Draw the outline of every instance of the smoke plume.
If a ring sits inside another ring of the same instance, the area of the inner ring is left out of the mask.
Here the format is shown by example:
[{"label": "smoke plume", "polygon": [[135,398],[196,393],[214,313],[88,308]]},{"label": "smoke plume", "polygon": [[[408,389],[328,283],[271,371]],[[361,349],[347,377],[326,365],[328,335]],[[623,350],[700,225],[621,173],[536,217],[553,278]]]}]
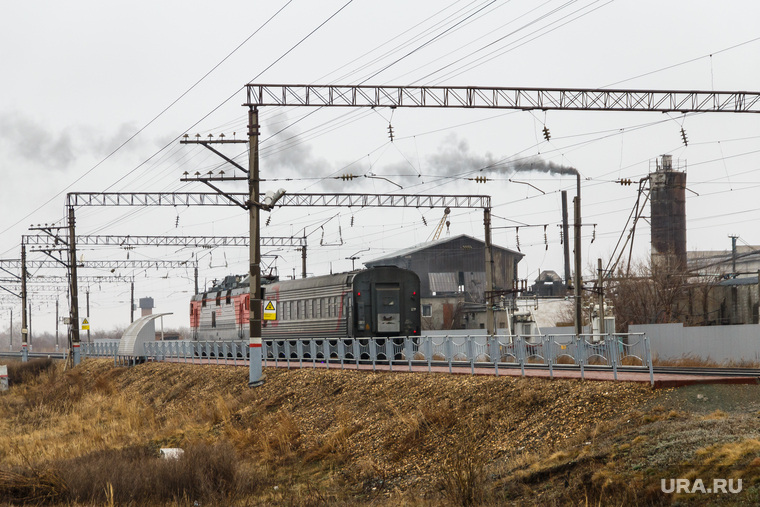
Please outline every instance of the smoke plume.
[{"label": "smoke plume", "polygon": [[552,162],[548,162],[536,156],[517,161],[513,161],[506,164],[507,171],[520,172],[539,172],[557,175],[571,175],[575,176],[579,173],[575,168],[564,166]]}]

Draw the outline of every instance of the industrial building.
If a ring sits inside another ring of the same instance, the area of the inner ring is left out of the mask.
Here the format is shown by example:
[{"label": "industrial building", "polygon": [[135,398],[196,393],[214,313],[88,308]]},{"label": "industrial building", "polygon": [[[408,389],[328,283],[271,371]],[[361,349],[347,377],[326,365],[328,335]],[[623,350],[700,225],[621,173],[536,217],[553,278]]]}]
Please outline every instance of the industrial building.
[{"label": "industrial building", "polygon": [[567,295],[567,287],[558,273],[551,270],[544,271],[541,271],[530,290],[530,294],[540,297],[563,297]]},{"label": "industrial building", "polygon": [[671,155],[662,155],[656,162],[656,170],[650,173],[651,225],[651,255],[653,274],[658,270],[666,274],[685,273],[693,276],[692,280],[700,281],[687,286],[681,303],[684,323],[694,325],[714,325],[753,324],[759,323],[760,286],[758,282],[760,271],[760,246],[736,246],[737,236],[729,236],[732,241],[732,251],[686,251],[686,220],[685,205],[686,177],[685,166],[673,161]]},{"label": "industrial building", "polygon": [[[485,242],[467,235],[459,235],[441,239],[402,250],[364,263],[368,267],[391,265],[414,271],[421,279],[421,308],[423,329],[429,330],[442,329],[486,329],[486,301]],[[493,276],[493,291],[512,291],[516,285],[518,264],[524,254],[492,244],[494,269]],[[507,323],[497,320],[496,327],[505,327]]]}]

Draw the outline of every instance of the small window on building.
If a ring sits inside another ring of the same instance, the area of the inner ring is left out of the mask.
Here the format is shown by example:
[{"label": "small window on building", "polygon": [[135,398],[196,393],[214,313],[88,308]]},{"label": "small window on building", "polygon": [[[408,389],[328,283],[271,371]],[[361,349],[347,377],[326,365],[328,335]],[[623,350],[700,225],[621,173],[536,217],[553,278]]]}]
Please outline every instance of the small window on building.
[{"label": "small window on building", "polygon": [[202,300],[202,307],[206,307],[207,305],[207,299],[208,295],[207,293],[203,293]]},{"label": "small window on building", "polygon": [[430,304],[424,304],[420,307],[422,308],[422,317],[432,317],[432,305]]},{"label": "small window on building", "polygon": [[228,290],[226,293],[226,299],[225,304],[229,305],[230,303],[231,305],[231,298],[232,290]]},{"label": "small window on building", "polygon": [[221,292],[217,292],[216,295],[216,306],[221,306]]}]

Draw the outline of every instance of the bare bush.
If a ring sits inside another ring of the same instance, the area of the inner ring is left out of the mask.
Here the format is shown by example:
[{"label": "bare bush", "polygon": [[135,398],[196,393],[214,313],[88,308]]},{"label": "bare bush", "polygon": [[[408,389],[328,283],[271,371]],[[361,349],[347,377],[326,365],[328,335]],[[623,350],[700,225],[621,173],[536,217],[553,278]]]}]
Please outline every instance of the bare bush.
[{"label": "bare bush", "polygon": [[13,362],[8,365],[8,373],[9,383],[12,385],[27,383],[38,378],[41,374],[50,370],[54,366],[53,359],[45,358],[31,360],[26,362]]},{"label": "bare bush", "polygon": [[57,474],[67,486],[69,500],[88,503],[106,503],[142,505],[152,502],[180,501],[185,500],[217,505],[222,502],[230,502],[234,496],[251,493],[260,486],[263,477],[252,477],[252,470],[242,471],[232,446],[222,443],[212,445],[200,443],[186,447],[183,457],[175,460],[160,459],[155,449],[144,446],[130,447],[118,450],[101,451],[63,462],[58,463]]}]

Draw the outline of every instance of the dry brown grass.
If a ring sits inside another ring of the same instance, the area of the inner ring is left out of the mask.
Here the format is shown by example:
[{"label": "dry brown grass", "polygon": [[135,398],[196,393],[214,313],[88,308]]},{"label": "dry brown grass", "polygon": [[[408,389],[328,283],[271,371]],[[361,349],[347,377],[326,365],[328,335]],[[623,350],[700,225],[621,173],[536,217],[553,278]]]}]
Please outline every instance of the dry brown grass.
[{"label": "dry brown grass", "polygon": [[0,498],[22,503],[63,503],[121,505],[143,505],[168,501],[193,503],[228,504],[237,496],[251,494],[266,484],[266,477],[239,466],[240,461],[230,445],[222,443],[212,444],[196,443],[187,446],[183,456],[176,460],[159,459],[157,449],[143,446],[99,451],[50,463],[42,470],[28,464],[10,471],[0,470]]},{"label": "dry brown grass", "polygon": [[[56,493],[63,503],[131,505],[192,505],[197,498],[202,505],[236,504],[241,505],[499,505],[512,498],[495,484],[495,477],[510,476],[527,469],[528,490],[576,467],[595,467],[602,453],[595,442],[611,427],[616,425],[626,408],[659,395],[638,385],[466,376],[415,374],[374,374],[366,372],[300,370],[267,370],[267,383],[256,389],[246,388],[247,369],[147,363],[133,368],[115,368],[107,361],[88,360],[71,372],[44,372],[27,385],[17,385],[6,395],[0,395],[0,468],[29,475],[31,470],[51,470],[69,493]],[[185,464],[169,464],[155,458],[158,447],[182,447],[188,452]],[[213,465],[210,470],[191,463],[195,447]],[[220,487],[194,479],[199,473],[215,478]],[[141,484],[131,484],[120,476],[134,476]],[[179,486],[166,476],[170,473],[180,479]],[[195,490],[187,482],[199,483]]]},{"label": "dry brown grass", "polygon": [[713,468],[726,468],[733,467],[745,461],[750,457],[754,459],[760,452],[760,441],[756,439],[746,439],[737,442],[715,445],[697,451],[697,455],[701,458],[700,467]]},{"label": "dry brown grass", "polygon": [[8,363],[8,379],[10,385],[15,385],[32,382],[42,374],[48,371],[54,367],[54,362],[50,359],[42,358],[33,359],[25,363],[12,361]]},{"label": "dry brown grass", "polygon": [[739,368],[756,369],[760,368],[760,362],[747,360],[737,361],[732,360],[719,362],[709,357],[705,358],[691,354],[687,354],[679,358],[667,360],[654,358],[653,363],[656,366],[688,367],[705,368],[713,367],[728,368]]},{"label": "dry brown grass", "polygon": [[443,464],[444,475],[441,484],[444,494],[449,501],[455,505],[466,507],[482,503],[488,495],[486,468],[488,462],[486,454],[478,446],[477,440],[468,439],[463,435],[458,438],[451,438],[448,445],[449,453]]}]

